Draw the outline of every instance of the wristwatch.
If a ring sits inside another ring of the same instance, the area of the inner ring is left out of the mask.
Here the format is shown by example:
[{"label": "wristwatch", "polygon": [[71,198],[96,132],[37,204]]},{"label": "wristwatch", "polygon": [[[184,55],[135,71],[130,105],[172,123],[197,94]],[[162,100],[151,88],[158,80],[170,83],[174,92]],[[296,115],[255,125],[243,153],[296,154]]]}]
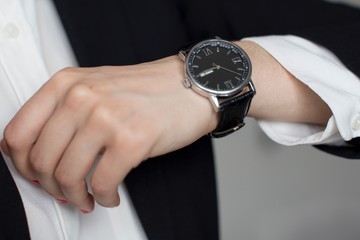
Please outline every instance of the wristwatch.
[{"label": "wristwatch", "polygon": [[180,58],[185,62],[185,72],[184,87],[192,89],[199,94],[205,97],[209,98],[216,112],[219,112],[219,121],[217,127],[207,135],[211,137],[218,138],[223,137],[236,131],[245,125],[244,120],[248,112],[252,99],[256,92],[255,87],[251,79],[251,63],[249,58],[245,51],[237,45],[229,41],[217,37],[213,39],[208,39],[191,45],[180,50],[179,53]]}]

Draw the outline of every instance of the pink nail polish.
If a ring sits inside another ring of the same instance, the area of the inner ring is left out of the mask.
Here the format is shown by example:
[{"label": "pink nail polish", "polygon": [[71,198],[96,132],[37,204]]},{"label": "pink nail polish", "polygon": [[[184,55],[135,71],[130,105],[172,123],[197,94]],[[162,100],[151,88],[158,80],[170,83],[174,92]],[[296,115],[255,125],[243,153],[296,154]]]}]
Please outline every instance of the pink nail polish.
[{"label": "pink nail polish", "polygon": [[69,203],[69,201],[64,199],[55,198],[55,199],[59,204],[64,205]]},{"label": "pink nail polish", "polygon": [[40,181],[38,180],[34,180],[36,179],[32,180],[32,183],[36,185],[36,186],[40,186]]},{"label": "pink nail polish", "polygon": [[91,211],[85,210],[80,209],[80,212],[83,214],[89,214],[90,212]]}]

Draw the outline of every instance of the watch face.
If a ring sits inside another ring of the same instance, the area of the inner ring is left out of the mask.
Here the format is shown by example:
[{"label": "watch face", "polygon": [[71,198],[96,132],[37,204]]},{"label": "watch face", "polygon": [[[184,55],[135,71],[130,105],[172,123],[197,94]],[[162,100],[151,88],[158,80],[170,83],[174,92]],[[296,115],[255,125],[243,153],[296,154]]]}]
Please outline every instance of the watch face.
[{"label": "watch face", "polygon": [[187,71],[190,78],[190,81],[202,90],[210,94],[224,96],[228,96],[236,92],[250,81],[251,65],[248,57],[244,51],[239,47],[237,45],[227,41],[219,39],[213,39],[201,42],[192,48],[188,55],[186,62],[187,66]]}]

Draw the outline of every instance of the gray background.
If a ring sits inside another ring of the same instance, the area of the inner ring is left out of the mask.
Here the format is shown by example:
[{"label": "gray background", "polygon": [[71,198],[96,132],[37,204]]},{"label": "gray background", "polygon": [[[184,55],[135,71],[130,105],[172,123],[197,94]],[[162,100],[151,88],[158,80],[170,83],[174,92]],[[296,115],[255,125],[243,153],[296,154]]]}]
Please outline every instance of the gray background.
[{"label": "gray background", "polygon": [[[221,234],[223,240],[360,240],[360,162],[331,156],[317,150],[311,146],[300,146],[290,147],[282,146],[271,141],[262,132],[254,119],[247,119],[246,127],[233,135],[226,138],[214,141],[219,191]],[[360,6],[360,0],[347,1]]]}]

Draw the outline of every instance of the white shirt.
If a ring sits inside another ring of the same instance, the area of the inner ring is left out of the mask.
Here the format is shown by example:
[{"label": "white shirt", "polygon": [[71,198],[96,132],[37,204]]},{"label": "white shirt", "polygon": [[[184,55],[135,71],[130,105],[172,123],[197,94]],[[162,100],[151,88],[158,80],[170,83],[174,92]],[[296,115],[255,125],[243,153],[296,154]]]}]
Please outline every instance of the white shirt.
[{"label": "white shirt", "polygon": [[[51,0],[0,0],[0,117],[0,125],[1,139],[4,127],[24,102],[33,95],[38,88],[55,72],[65,67],[77,65],[74,57]],[[33,240],[55,240],[59,239],[74,240],[97,240],[101,239],[112,240],[147,240],[144,232],[124,186],[119,187],[121,202],[119,208],[104,208],[97,205],[93,213],[86,215],[80,214],[78,210],[70,206],[59,205],[55,200],[47,195],[41,188],[37,187],[25,180],[16,173],[9,159],[5,156],[7,164],[20,192],[26,212],[31,236]]]},{"label": "white shirt", "polygon": [[[1,135],[8,122],[26,100],[55,72],[66,66],[76,66],[76,62],[53,6],[51,0],[0,0],[0,129]],[[272,37],[249,38],[264,47],[287,69],[321,96],[329,105],[334,113],[326,128],[301,124],[291,124],[260,121],[260,125],[271,138],[280,143],[290,145],[294,144],[327,142],[337,140],[342,138],[349,139],[360,135],[360,120],[359,79],[346,69],[330,52],[303,39],[293,36],[271,36]],[[22,197],[27,215],[31,235],[33,239],[77,239],[95,240],[100,239],[142,240],[146,238],[135,212],[124,187],[119,187],[122,202],[119,208],[110,209],[97,206],[92,214],[86,216],[79,214],[77,209],[60,205],[39,188],[34,186],[17,174],[8,158],[5,158]],[[337,79],[341,79],[342,85],[338,86]],[[315,64],[318,71],[312,71]]]}]

